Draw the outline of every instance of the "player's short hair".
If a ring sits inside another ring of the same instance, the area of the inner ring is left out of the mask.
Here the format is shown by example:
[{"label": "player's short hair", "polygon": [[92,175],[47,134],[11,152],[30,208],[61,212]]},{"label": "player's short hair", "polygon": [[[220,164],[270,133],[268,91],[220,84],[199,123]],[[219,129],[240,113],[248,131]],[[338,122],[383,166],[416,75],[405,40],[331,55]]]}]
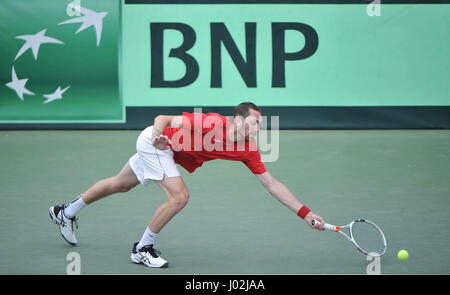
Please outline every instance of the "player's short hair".
[{"label": "player's short hair", "polygon": [[233,113],[233,117],[240,116],[241,116],[244,118],[246,118],[250,113],[250,109],[252,109],[259,112],[261,115],[261,110],[254,104],[250,102],[244,102],[242,103],[241,103],[235,108]]}]

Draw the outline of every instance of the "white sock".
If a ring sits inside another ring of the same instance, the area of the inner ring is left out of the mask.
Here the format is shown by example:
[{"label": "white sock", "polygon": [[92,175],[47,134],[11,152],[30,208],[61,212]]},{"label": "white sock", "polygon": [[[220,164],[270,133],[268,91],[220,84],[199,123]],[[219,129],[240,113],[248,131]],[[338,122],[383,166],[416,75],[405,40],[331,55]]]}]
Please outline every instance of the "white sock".
[{"label": "white sock", "polygon": [[83,200],[81,196],[81,195],[75,199],[69,204],[67,206],[64,210],[64,215],[69,218],[73,218],[79,211],[87,205]]},{"label": "white sock", "polygon": [[147,227],[140,241],[136,247],[137,251],[138,250],[145,246],[149,245],[153,245],[154,242],[156,238],[157,234],[152,232],[151,231],[148,226]]}]

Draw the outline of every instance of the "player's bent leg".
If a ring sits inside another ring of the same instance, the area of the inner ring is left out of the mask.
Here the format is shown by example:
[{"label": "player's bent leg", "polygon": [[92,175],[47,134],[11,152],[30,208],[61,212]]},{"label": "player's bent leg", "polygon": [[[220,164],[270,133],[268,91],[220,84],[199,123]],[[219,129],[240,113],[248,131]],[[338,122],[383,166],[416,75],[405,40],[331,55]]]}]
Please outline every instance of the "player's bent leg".
[{"label": "player's bent leg", "polygon": [[185,207],[188,202],[189,198],[189,192],[181,176],[173,177],[167,177],[165,174],[163,180],[159,181],[155,181],[163,190],[167,194],[168,200],[159,207],[155,213],[149,225],[150,230],[155,233],[159,233],[164,226],[179,212]]},{"label": "player's bent leg", "polygon": [[[184,208],[188,201],[189,197],[189,193],[181,176],[171,177],[165,175],[162,181],[155,181],[163,190],[169,199],[159,207],[155,213],[147,229],[154,235],[160,232],[163,227],[179,212]],[[161,253],[153,247],[152,241],[149,244],[145,238],[145,232],[144,235],[140,242],[133,245],[131,256],[131,260],[135,263],[143,264],[147,266],[147,267],[160,268],[168,267],[168,262],[160,257]]]}]

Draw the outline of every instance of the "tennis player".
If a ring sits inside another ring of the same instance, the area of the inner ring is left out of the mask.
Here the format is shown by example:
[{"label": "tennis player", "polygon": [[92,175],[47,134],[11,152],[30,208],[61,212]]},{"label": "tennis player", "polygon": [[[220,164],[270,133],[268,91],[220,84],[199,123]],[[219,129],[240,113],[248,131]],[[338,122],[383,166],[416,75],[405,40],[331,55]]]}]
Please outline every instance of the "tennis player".
[{"label": "tennis player", "polygon": [[[117,175],[99,181],[71,202],[66,204],[52,206],[49,210],[50,216],[54,223],[58,225],[61,235],[70,245],[76,245],[77,241],[74,231],[74,223],[77,227],[76,214],[87,205],[110,195],[121,192],[127,192],[140,183],[145,186],[153,180],[166,194],[168,199],[157,209],[139,241],[133,244],[131,258],[134,263],[143,264],[149,267],[161,268],[168,266],[168,262],[161,257],[161,253],[153,247],[157,235],[172,218],[185,207],[189,198],[189,192],[178,169],[177,164],[185,168],[188,172],[192,173],[205,162],[216,159],[239,161],[243,162],[258,179],[271,195],[292,211],[305,220],[309,227],[319,230],[323,230],[324,219],[315,214],[298,200],[285,185],[274,178],[267,170],[261,160],[261,156],[257,148],[255,137],[259,130],[262,118],[260,109],[254,104],[249,102],[243,102],[236,107],[232,119],[217,113],[187,113],[183,112],[181,116],[172,116],[160,115],[155,118],[153,125],[143,130],[137,140],[136,147],[137,153],[133,155]],[[318,220],[320,224],[311,225],[313,219]]]}]

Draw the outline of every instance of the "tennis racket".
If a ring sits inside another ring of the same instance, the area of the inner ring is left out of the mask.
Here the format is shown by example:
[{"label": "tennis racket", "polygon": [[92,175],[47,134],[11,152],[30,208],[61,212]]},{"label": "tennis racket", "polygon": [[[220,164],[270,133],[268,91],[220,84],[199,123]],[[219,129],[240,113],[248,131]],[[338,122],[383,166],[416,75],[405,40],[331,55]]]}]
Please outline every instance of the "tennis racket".
[{"label": "tennis racket", "polygon": [[[366,219],[356,219],[347,225],[341,226],[337,226],[325,223],[324,225],[324,229],[333,231],[337,232],[341,234],[351,242],[358,250],[367,255],[374,256],[381,256],[385,254],[387,246],[385,237],[383,232],[379,226],[372,222]],[[316,220],[312,220],[312,225],[319,224],[321,223]],[[348,228],[348,234],[344,233]]]}]

